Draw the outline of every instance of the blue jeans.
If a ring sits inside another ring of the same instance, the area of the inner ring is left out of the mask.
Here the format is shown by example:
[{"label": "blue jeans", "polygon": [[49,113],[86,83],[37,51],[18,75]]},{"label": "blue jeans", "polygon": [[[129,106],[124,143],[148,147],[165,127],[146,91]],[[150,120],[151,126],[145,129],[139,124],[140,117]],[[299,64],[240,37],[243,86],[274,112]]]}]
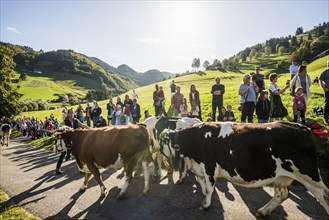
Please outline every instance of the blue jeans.
[{"label": "blue jeans", "polygon": [[268,123],[268,118],[267,120],[263,119],[258,119],[258,123]]},{"label": "blue jeans", "polygon": [[221,112],[222,104],[223,103],[216,102],[212,102],[212,121],[215,122],[216,120],[216,111],[217,107],[218,109],[219,114]]},{"label": "blue jeans", "polygon": [[95,127],[99,119],[99,116],[93,116],[93,126]]},{"label": "blue jeans", "polygon": [[174,111],[174,117],[177,118],[178,118],[178,116],[180,112],[178,111]]},{"label": "blue jeans", "polygon": [[87,126],[90,127],[90,117],[85,117],[86,123],[87,121]]},{"label": "blue jeans", "polygon": [[328,121],[329,117],[329,91],[328,91],[324,93],[325,100],[324,109],[324,119],[327,119]]}]

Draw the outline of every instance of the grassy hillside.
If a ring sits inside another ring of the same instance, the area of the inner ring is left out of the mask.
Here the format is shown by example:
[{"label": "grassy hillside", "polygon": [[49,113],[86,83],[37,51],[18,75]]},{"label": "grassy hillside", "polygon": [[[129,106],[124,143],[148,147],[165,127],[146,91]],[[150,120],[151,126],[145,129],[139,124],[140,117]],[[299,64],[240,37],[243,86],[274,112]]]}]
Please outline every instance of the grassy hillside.
[{"label": "grassy hillside", "polygon": [[[61,50],[45,52],[41,51],[35,51],[31,48],[8,43],[0,42],[2,46],[9,48],[14,52],[13,60],[16,65],[15,71],[17,72],[16,79],[13,80],[13,84],[18,84],[20,87],[19,92],[24,94],[23,99],[37,99],[50,100],[56,98],[58,94],[71,94],[81,99],[85,97],[88,91],[93,90],[111,91],[112,93],[116,95],[133,88],[137,87],[137,84],[127,77],[112,73],[107,71],[84,54],[77,53],[72,50]],[[22,81],[18,80],[19,76],[23,73],[27,74],[27,81]]]},{"label": "grassy hillside", "polygon": [[[273,64],[272,65],[273,60],[277,61],[283,59],[287,59],[288,56],[277,57],[273,55],[272,57],[264,59],[262,61],[251,61],[244,65],[244,69],[242,69],[238,72],[228,72],[224,73],[217,71],[206,71],[206,74],[201,76],[194,74],[182,76],[183,77],[174,78],[176,84],[181,86],[181,91],[184,96],[188,98],[189,90],[191,84],[195,84],[200,93],[201,104],[203,119],[211,112],[211,86],[215,83],[213,79],[217,76],[221,76],[221,83],[225,85],[226,89],[224,96],[224,105],[231,104],[236,117],[239,121],[241,114],[237,109],[240,97],[238,94],[238,88],[242,81],[242,77],[243,73],[250,73],[254,71],[254,67],[257,65],[261,66],[261,73],[266,73],[272,70]],[[154,84],[142,87],[135,89],[135,90],[139,97],[138,101],[141,106],[141,111],[148,109],[153,116],[154,114],[154,110],[152,98],[152,94],[154,90]],[[323,94],[322,90],[317,83],[311,86],[311,96],[309,100],[309,107],[307,111],[307,117],[315,119],[322,123],[322,118],[311,114],[311,110],[315,107],[324,103]],[[308,65],[308,72],[310,75],[312,80],[322,72],[326,67],[326,61],[329,60],[329,56],[326,56]],[[29,112],[22,114],[25,116],[36,116],[40,118],[43,118],[51,113],[60,118],[61,116],[61,109],[56,110],[33,112]],[[292,120],[292,98],[287,91],[282,97],[283,102],[289,111],[289,115],[286,120]],[[167,102],[166,103],[166,109],[169,109],[170,103],[170,92],[169,87],[171,80],[167,80],[157,83],[161,86],[163,86]],[[287,72],[279,75],[278,86],[283,87],[285,84],[286,80],[291,78],[287,69]],[[103,114],[106,115],[106,104],[109,100],[105,100],[99,102],[103,110]],[[123,99],[125,94],[131,95],[132,91],[131,90],[119,96]],[[267,89],[270,81],[266,79],[265,84]]]}]

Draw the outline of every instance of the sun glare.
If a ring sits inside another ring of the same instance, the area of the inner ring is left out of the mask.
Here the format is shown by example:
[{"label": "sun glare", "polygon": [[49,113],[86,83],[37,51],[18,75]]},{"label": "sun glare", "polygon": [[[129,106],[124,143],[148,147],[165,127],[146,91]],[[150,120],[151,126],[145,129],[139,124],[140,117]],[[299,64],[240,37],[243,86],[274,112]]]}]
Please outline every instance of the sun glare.
[{"label": "sun glare", "polygon": [[166,16],[163,17],[162,20],[163,25],[162,26],[164,32],[167,36],[166,37],[170,40],[176,43],[183,44],[198,44],[198,38],[201,34],[200,31],[202,27],[203,18],[202,14],[202,10],[193,2],[171,2],[171,3],[166,10]]}]

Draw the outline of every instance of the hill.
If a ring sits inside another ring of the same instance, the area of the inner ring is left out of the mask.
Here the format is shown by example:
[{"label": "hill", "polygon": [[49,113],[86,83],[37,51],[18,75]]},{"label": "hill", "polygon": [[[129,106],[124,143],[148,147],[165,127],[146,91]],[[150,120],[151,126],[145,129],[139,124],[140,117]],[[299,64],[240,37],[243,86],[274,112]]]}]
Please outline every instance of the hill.
[{"label": "hill", "polygon": [[[50,99],[66,95],[76,96],[81,99],[87,98],[89,92],[90,96],[97,91],[102,91],[107,96],[111,94],[116,95],[138,86],[134,81],[129,78],[106,70],[92,60],[87,56],[70,50],[60,50],[47,52],[39,51],[34,51],[32,48],[1,42],[1,45],[9,48],[14,51],[13,59],[16,65],[17,78],[12,83],[18,83],[20,87],[19,92],[24,94],[23,99],[29,98],[36,99],[34,98]],[[20,82],[18,78],[23,72],[27,76],[25,81]],[[36,93],[40,97],[34,97]]]},{"label": "hill", "polygon": [[105,70],[120,74],[120,75],[125,76],[130,78],[134,81],[140,86],[143,86],[151,84],[157,82],[161,81],[164,79],[172,78],[175,74],[169,72],[161,71],[155,69],[149,70],[143,73],[140,73],[136,71],[130,67],[128,65],[124,64],[121,65],[116,68],[99,59],[95,57],[90,57],[93,61],[103,67]]}]

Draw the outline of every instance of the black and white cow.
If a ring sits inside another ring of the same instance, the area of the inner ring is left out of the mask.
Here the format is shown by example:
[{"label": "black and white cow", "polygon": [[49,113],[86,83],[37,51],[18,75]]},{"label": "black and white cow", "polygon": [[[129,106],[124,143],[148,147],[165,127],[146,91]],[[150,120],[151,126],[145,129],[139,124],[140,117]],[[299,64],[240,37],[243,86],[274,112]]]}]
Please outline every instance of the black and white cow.
[{"label": "black and white cow", "polygon": [[2,146],[6,145],[8,148],[9,143],[9,139],[11,134],[12,129],[10,124],[1,124],[0,131],[0,141]]},{"label": "black and white cow", "polygon": [[165,148],[169,148],[167,157],[180,158],[183,156],[190,158],[191,162],[189,169],[197,176],[203,192],[205,196],[205,200],[201,203],[200,210],[207,210],[211,204],[211,196],[214,189],[216,178],[224,178],[233,183],[241,186],[250,187],[259,187],[270,184],[274,185],[274,196],[270,202],[258,210],[257,215],[263,217],[268,215],[288,197],[289,193],[288,186],[295,180],[299,181],[314,195],[329,214],[329,190],[324,184],[320,176],[316,161],[316,157],[315,146],[317,141],[311,131],[304,126],[298,124],[286,122],[276,122],[265,124],[245,124],[223,123],[204,123],[185,129],[177,131],[164,130],[160,137],[160,145]]},{"label": "black and white cow", "polygon": [[[161,166],[163,161],[169,169],[169,161],[165,160],[164,155],[168,155],[168,152],[163,152],[169,149],[168,148],[164,149],[160,147],[159,140],[160,135],[163,130],[168,129],[172,130],[186,128],[201,122],[198,118],[194,118],[186,117],[180,119],[176,118],[158,117],[153,116],[153,117],[148,118],[142,123],[147,129],[150,135],[151,142],[150,151],[151,151],[153,160],[156,161],[155,163],[154,178],[161,177]],[[186,170],[185,175],[186,177]]]}]

